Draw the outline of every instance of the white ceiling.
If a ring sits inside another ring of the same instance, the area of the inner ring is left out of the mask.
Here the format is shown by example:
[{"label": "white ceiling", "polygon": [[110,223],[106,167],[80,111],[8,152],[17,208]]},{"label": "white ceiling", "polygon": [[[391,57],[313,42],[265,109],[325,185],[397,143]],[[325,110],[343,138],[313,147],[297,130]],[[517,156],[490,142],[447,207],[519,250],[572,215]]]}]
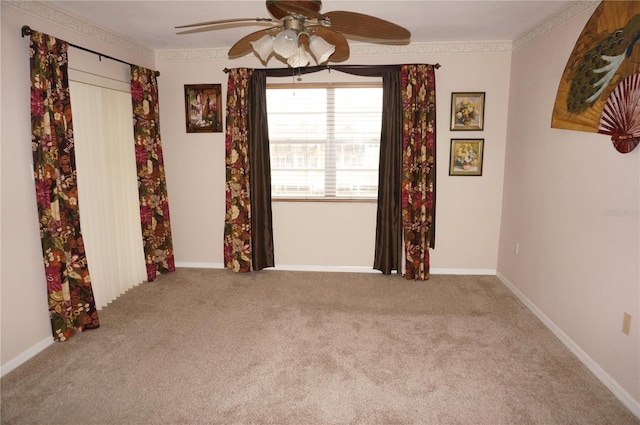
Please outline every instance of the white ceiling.
[{"label": "white ceiling", "polygon": [[[152,0],[134,1],[67,1],[49,0],[47,3],[96,26],[103,28],[153,50],[220,48],[229,47],[243,36],[260,29],[259,23],[243,24],[207,32],[179,35],[174,27],[178,25],[229,18],[257,18],[270,17],[264,0],[200,0],[190,1]],[[357,0],[344,1],[323,0],[321,12],[343,10],[369,14],[402,25],[412,33],[411,42],[511,41],[535,27],[571,4],[573,0],[500,0],[496,1],[476,0],[399,0],[371,1]]]}]

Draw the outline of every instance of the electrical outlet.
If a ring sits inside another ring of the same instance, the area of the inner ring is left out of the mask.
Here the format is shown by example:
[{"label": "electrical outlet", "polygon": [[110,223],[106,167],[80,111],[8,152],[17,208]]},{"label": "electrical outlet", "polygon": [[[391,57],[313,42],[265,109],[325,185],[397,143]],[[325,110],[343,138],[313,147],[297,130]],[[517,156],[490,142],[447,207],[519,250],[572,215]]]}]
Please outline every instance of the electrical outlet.
[{"label": "electrical outlet", "polygon": [[629,314],[625,312],[623,315],[622,332],[627,335],[631,334],[630,333],[631,323],[632,316]]},{"label": "electrical outlet", "polygon": [[519,242],[516,242],[514,248],[514,255],[518,255],[519,253]]}]

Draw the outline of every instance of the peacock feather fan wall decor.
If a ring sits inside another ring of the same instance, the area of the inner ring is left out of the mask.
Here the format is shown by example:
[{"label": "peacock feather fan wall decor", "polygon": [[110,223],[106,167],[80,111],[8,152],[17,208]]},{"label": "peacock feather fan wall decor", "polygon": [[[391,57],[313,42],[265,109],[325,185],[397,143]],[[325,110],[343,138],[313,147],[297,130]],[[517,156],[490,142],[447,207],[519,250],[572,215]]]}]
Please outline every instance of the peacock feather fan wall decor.
[{"label": "peacock feather fan wall decor", "polygon": [[634,149],[640,141],[640,106],[638,102],[640,98],[640,49],[635,48],[640,38],[640,2],[605,0],[600,3],[583,29],[568,60],[559,85],[552,117],[552,127],[557,128],[600,133],[610,135],[615,149],[622,153],[627,153]]}]

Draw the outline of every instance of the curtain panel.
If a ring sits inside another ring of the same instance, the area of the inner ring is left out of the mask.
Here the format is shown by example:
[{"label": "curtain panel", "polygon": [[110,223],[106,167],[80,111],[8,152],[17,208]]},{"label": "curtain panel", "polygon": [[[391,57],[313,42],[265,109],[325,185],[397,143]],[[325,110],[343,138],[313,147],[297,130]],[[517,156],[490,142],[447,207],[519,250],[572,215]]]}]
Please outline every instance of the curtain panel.
[{"label": "curtain panel", "polygon": [[251,272],[252,261],[251,238],[251,212],[249,178],[248,138],[249,82],[253,73],[252,69],[240,68],[229,70],[227,93],[227,117],[225,143],[226,161],[225,168],[226,172],[225,203],[226,208],[224,234],[224,257],[225,267],[237,272]]},{"label": "curtain panel", "polygon": [[224,244],[225,267],[237,272],[247,272],[274,266],[271,196],[270,162],[266,104],[266,73],[252,69],[240,68],[229,71],[227,95],[226,156],[226,206]]},{"label": "curtain panel", "polygon": [[32,147],[35,185],[50,317],[54,339],[58,341],[66,341],[78,331],[100,327],[80,226],[80,213],[78,205],[77,175],[75,160],[71,104],[69,94],[67,43],[45,34],[33,31],[30,37],[30,50]]},{"label": "curtain panel", "polygon": [[249,86],[248,135],[248,153],[251,175],[249,180],[251,203],[251,246],[252,268],[257,271],[269,267],[274,267],[274,253],[272,215],[271,178],[268,121],[266,97],[266,75],[264,71],[254,70]]},{"label": "curtain panel", "polygon": [[379,163],[379,177],[374,264],[373,268],[380,271],[384,274],[391,274],[394,269],[401,274],[402,244],[401,187],[402,153],[402,117],[401,78],[400,67],[383,74],[383,111],[381,133]]},{"label": "curtain panel", "polygon": [[404,233],[405,257],[405,279],[424,280],[429,278],[430,259],[428,250],[434,246],[435,236],[435,217],[436,159],[435,126],[436,121],[435,94],[435,74],[433,65],[402,65],[402,100],[403,134],[402,175],[401,187],[402,199],[402,217]]},{"label": "curtain panel", "polygon": [[170,215],[160,131],[158,89],[155,71],[132,65],[131,70],[131,95],[132,99],[136,160],[143,243],[148,281],[153,281],[158,274],[175,271],[174,257],[170,221]]}]

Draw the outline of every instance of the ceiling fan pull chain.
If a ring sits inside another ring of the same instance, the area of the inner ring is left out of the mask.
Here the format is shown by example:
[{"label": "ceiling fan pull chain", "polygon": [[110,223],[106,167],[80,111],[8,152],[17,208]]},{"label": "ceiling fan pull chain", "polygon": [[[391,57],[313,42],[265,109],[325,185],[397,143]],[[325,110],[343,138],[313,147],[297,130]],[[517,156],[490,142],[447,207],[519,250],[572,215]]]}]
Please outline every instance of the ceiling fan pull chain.
[{"label": "ceiling fan pull chain", "polygon": [[295,69],[292,68],[292,96],[295,97]]}]

